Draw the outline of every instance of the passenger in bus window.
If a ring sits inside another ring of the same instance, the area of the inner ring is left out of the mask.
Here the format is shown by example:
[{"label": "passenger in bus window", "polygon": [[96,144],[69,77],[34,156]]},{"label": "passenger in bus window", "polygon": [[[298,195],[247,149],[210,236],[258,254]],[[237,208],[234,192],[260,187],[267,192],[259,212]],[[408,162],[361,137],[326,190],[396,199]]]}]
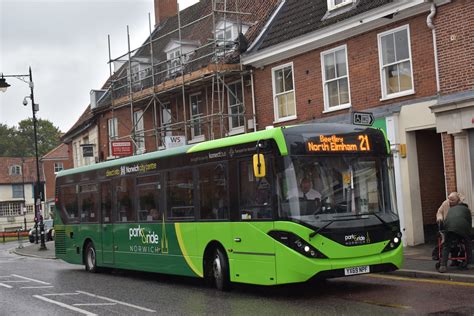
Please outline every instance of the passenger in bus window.
[{"label": "passenger in bus window", "polygon": [[155,208],[151,208],[153,209],[150,209],[150,214],[148,218],[151,218],[151,220],[156,221],[156,220],[160,220],[162,219],[162,215],[160,211]]}]

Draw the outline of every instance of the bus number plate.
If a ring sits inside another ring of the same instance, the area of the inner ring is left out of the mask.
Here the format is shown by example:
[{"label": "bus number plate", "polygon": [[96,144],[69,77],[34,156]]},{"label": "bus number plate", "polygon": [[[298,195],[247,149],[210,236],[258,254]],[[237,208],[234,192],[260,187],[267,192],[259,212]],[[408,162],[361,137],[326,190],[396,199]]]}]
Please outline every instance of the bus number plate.
[{"label": "bus number plate", "polygon": [[369,266],[361,266],[357,267],[345,268],[345,274],[346,276],[351,275],[362,274],[366,273],[370,273],[370,269]]}]

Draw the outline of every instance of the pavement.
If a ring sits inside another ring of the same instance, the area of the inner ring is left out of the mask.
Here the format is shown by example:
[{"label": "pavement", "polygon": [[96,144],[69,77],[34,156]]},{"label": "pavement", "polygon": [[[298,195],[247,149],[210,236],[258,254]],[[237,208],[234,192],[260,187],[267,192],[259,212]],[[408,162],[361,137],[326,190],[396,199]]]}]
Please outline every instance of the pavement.
[{"label": "pavement", "polygon": [[[440,273],[437,271],[435,266],[437,261],[432,260],[431,254],[435,244],[423,244],[421,245],[404,247],[404,263],[402,269],[388,273],[394,275],[415,278],[446,280],[460,282],[474,283],[474,269],[460,269],[456,267],[452,267],[448,265],[448,271],[445,273]],[[49,259],[56,259],[55,254],[55,247],[54,242],[46,242],[46,250],[39,250],[40,246],[39,244],[32,244],[25,240],[22,248],[16,247],[11,251],[19,255]]]}]

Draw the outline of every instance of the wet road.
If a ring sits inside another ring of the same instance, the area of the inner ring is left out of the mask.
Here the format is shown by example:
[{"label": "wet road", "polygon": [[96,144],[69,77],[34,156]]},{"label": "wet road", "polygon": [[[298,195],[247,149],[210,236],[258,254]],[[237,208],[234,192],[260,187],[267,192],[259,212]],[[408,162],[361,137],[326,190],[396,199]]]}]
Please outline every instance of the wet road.
[{"label": "wet road", "polygon": [[231,292],[223,293],[205,286],[201,281],[196,279],[126,271],[121,270],[98,274],[86,273],[81,266],[67,264],[61,261],[23,257],[7,252],[17,244],[0,245],[0,315],[140,315],[164,314],[171,315],[203,315],[212,314],[235,315],[280,315],[285,314],[324,315],[413,315],[456,313],[460,315],[474,315],[474,284],[444,281],[403,278],[386,275],[370,275],[339,279],[335,279],[317,283],[275,287],[264,287],[241,285],[235,285]]}]

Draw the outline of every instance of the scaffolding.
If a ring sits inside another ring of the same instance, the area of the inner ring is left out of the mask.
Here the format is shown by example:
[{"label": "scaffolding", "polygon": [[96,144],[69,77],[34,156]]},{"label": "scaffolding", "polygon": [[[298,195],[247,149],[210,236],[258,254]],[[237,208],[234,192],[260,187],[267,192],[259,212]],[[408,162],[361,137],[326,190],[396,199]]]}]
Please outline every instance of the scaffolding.
[{"label": "scaffolding", "polygon": [[[113,136],[114,139],[132,139],[135,149],[141,149],[147,137],[153,137],[156,149],[164,148],[165,136],[173,135],[184,136],[188,141],[221,138],[227,136],[236,125],[243,133],[255,126],[255,112],[246,111],[245,80],[252,82],[251,72],[244,69],[240,62],[239,51],[246,43],[243,34],[249,27],[251,13],[242,12],[238,0],[202,0],[191,8],[180,11],[178,6],[177,15],[169,18],[152,30],[151,18],[149,14],[149,37],[140,47],[130,50],[130,33],[127,25],[128,52],[112,60],[110,48],[110,35],[108,40],[109,52],[110,77],[108,89],[97,108],[106,108],[115,117],[115,111],[128,106],[130,110],[130,135]],[[153,117],[151,129],[144,130],[144,116],[150,111]],[[203,91],[202,97],[193,99],[193,91]],[[175,112],[170,106],[172,98],[176,107]],[[139,115],[135,115],[137,109],[141,110]],[[112,72],[112,64],[117,69]],[[195,135],[203,136],[201,139]]]}]

